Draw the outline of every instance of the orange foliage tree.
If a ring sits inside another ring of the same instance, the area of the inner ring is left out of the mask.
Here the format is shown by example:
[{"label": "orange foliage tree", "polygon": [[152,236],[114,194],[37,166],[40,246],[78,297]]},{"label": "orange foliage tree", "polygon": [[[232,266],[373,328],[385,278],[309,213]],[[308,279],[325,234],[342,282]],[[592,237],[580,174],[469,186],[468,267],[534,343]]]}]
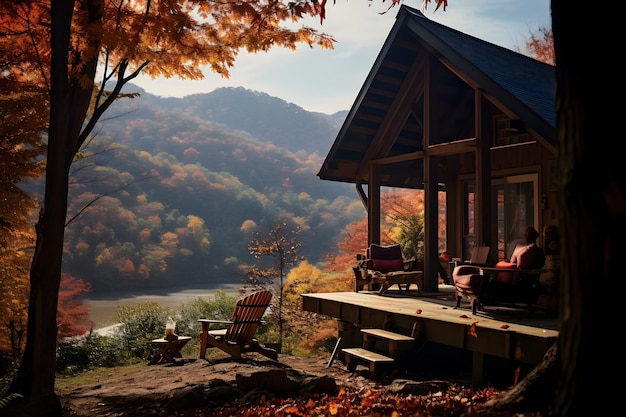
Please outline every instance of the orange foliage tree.
[{"label": "orange foliage tree", "polygon": [[25,248],[17,245],[26,243],[24,239],[19,239],[9,245],[0,247],[0,356],[8,357],[17,362],[21,356],[26,337],[27,317],[27,305],[29,284],[28,279],[28,271],[32,256]]},{"label": "orange foliage tree", "polygon": [[385,229],[381,228],[381,243],[396,243],[401,245],[404,257],[407,259],[413,258],[418,259],[423,259],[424,249],[424,196],[423,191],[394,190],[381,195],[381,211],[384,215],[385,225]]},{"label": "orange foliage tree", "polygon": [[1,2],[0,10],[0,48],[9,58],[1,76],[15,82],[14,92],[31,85],[40,98],[50,97],[48,142],[44,206],[37,224],[37,240],[30,272],[29,318],[25,351],[17,374],[8,391],[25,395],[25,407],[32,403],[52,416],[61,415],[60,401],[54,394],[57,296],[60,285],[70,166],[101,116],[121,94],[122,87],[143,71],[149,75],[198,79],[203,76],[199,66],[208,65],[214,72],[227,76],[239,50],[243,48],[251,52],[265,51],[274,45],[293,49],[300,43],[331,48],[334,39],[311,28],[286,26],[307,16],[325,17],[324,2],[267,2],[255,0],[240,2],[213,2],[202,0],[142,0],[131,2],[103,2],[99,0],[51,1],[14,0]]},{"label": "orange foliage tree", "polygon": [[303,311],[301,294],[329,291],[334,290],[327,287],[329,281],[323,278],[322,271],[306,261],[303,261],[289,271],[285,282],[283,294],[283,305],[285,321],[284,331],[287,350],[293,353],[298,349],[302,353],[309,353],[327,349],[330,341],[335,342],[337,327],[335,321],[328,317],[309,312]]},{"label": "orange foliage tree", "polygon": [[20,80],[5,73],[4,68],[12,66],[20,67],[20,71],[28,71],[29,64],[23,53],[17,54],[12,45],[5,47],[4,40],[10,40],[8,34],[18,29],[19,25],[14,18],[2,26],[6,35],[0,37],[0,60],[3,69],[0,73],[0,170],[0,195],[2,199],[0,206],[0,354],[19,361],[26,336],[28,291],[29,287],[29,270],[36,235],[32,229],[33,215],[37,207],[37,202],[19,186],[22,181],[43,176],[45,166],[39,161],[46,151],[44,140],[40,134],[47,126],[48,97],[45,90],[28,78]]},{"label": "orange foliage tree", "polygon": [[356,254],[364,254],[368,243],[368,227],[367,218],[362,220],[348,224],[342,232],[341,239],[337,244],[337,251],[328,255],[328,263],[325,270],[331,272],[341,272],[345,271],[347,265],[354,265],[356,258]]},{"label": "orange foliage tree", "polygon": [[[388,245],[397,243],[402,246],[404,258],[423,259],[424,202],[423,191],[394,189],[381,193],[381,244]],[[356,254],[364,254],[368,243],[368,229],[367,216],[364,219],[347,225],[342,234],[341,239],[337,244],[337,255],[328,255],[328,263],[324,271],[331,272],[344,272],[347,280],[351,283],[352,274],[351,267],[356,265]],[[440,211],[438,226],[440,241],[439,251],[445,250],[446,234],[446,228],[445,205]],[[442,192],[440,196],[440,205],[445,203],[445,196]]]},{"label": "orange foliage tree", "polygon": [[551,29],[546,27],[539,27],[536,32],[530,34],[530,39],[525,43],[525,48],[528,54],[538,60],[551,65],[555,65],[556,61],[555,54],[553,33]]},{"label": "orange foliage tree", "polygon": [[68,337],[83,335],[92,329],[93,323],[89,318],[89,310],[81,299],[81,297],[90,292],[90,285],[84,281],[73,277],[66,274],[62,274],[58,299],[58,308],[56,316],[58,331],[57,336],[58,340]]},{"label": "orange foliage tree", "polygon": [[[414,257],[419,257],[418,247],[423,240],[423,193],[421,199],[415,199],[415,192],[397,191],[388,191],[381,194],[381,211],[383,215],[381,221],[381,244],[386,245],[398,243],[403,246],[403,251],[407,258]],[[364,219],[348,224],[343,231],[337,245],[336,254],[329,254],[325,271],[339,273],[337,280],[345,284],[341,286],[344,291],[352,288],[353,277],[352,267],[356,265],[356,254],[364,255],[368,244],[368,220],[366,215]]]}]

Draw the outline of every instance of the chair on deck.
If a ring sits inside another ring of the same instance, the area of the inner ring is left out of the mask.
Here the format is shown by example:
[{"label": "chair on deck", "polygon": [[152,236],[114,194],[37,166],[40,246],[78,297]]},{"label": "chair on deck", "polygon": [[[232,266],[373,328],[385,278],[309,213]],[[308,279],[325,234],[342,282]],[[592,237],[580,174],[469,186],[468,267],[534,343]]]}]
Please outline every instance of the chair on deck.
[{"label": "chair on deck", "polygon": [[530,313],[541,292],[540,276],[545,264],[545,254],[543,249],[533,244],[517,244],[509,261],[499,261],[494,268],[484,268],[485,281],[481,290],[479,300],[479,306],[490,305],[501,305],[513,307],[517,304],[524,304]]},{"label": "chair on deck", "polygon": [[[215,347],[237,359],[241,359],[242,353],[257,352],[273,360],[278,360],[277,351],[260,345],[254,337],[265,313],[271,303],[272,295],[270,291],[265,290],[250,294],[242,298],[237,302],[230,321],[205,319],[198,320],[201,324],[201,334],[200,359],[205,359],[206,349]],[[227,324],[227,328],[210,330],[211,324]]]},{"label": "chair on deck", "polygon": [[381,295],[393,285],[397,285],[400,291],[410,289],[411,284],[417,285],[419,294],[423,291],[423,268],[418,268],[419,263],[414,260],[405,260],[403,257],[401,246],[397,244],[385,246],[377,244],[370,244],[366,251],[365,258],[357,256],[359,265],[353,269],[355,276],[355,290],[358,291],[367,287],[368,290],[372,290],[374,286],[378,286]]},{"label": "chair on deck", "polygon": [[[454,267],[453,277],[455,285],[457,298],[456,309],[460,306],[461,297],[469,298],[472,313],[476,314],[478,310],[482,310],[485,305],[501,305],[514,307],[517,303],[524,304],[530,312],[539,295],[540,289],[539,277],[545,262],[545,256],[542,249],[534,245],[519,244],[515,241],[515,249],[509,261],[500,261],[494,266],[464,264]],[[486,258],[482,263],[486,262]]]},{"label": "chair on deck", "polygon": [[475,315],[479,303],[478,299],[483,285],[483,278],[479,266],[486,264],[490,250],[490,246],[477,246],[472,249],[471,256],[469,262],[462,263],[455,266],[452,275],[457,300],[455,308],[459,308],[461,300],[465,298],[469,299],[472,311]]}]

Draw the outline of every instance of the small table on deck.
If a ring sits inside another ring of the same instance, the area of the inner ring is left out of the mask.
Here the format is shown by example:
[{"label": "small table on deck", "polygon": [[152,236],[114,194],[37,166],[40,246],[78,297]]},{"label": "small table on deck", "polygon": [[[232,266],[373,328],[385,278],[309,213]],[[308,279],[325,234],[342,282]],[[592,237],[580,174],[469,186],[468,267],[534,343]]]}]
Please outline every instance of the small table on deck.
[{"label": "small table on deck", "polygon": [[177,358],[182,358],[181,350],[191,339],[191,337],[185,336],[178,336],[178,338],[173,340],[168,340],[164,338],[156,339],[152,340],[151,343],[153,351],[152,357],[149,363],[151,365],[161,363],[175,363]]}]

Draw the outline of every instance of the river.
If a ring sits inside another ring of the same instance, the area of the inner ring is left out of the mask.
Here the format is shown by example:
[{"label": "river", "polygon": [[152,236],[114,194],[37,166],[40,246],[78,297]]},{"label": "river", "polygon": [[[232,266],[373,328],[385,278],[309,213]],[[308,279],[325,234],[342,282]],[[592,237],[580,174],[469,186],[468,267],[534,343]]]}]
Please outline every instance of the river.
[{"label": "river", "polygon": [[164,306],[171,307],[176,307],[183,303],[194,301],[199,297],[213,300],[216,291],[220,290],[233,297],[239,298],[239,289],[243,286],[240,284],[219,284],[219,286],[206,289],[191,289],[173,290],[170,292],[161,292],[158,294],[152,294],[128,296],[121,295],[95,299],[84,298],[85,305],[90,309],[90,318],[94,323],[94,330],[111,325],[115,309],[119,306],[124,306],[149,302],[155,302]]}]

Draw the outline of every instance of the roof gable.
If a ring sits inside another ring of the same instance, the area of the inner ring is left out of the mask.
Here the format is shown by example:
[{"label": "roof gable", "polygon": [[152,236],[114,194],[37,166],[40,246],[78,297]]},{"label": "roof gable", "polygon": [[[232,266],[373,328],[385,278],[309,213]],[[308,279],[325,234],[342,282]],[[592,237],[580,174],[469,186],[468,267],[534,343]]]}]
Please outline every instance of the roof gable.
[{"label": "roof gable", "polygon": [[[463,141],[474,136],[475,90],[512,118],[520,119],[528,129],[546,145],[554,147],[555,106],[556,80],[554,67],[431,21],[418,10],[402,5],[390,32],[359,93],[318,175],[322,179],[351,182],[367,182],[366,161],[394,159],[396,172],[419,169],[419,153],[424,151],[424,124],[429,123],[428,145],[459,141],[458,153],[467,152],[462,146]],[[387,176],[382,185],[419,187],[421,179],[415,178],[415,184],[409,184],[405,174],[404,179]],[[439,101],[426,110],[434,95]],[[423,119],[428,114],[428,123]]]},{"label": "roof gable", "polygon": [[[556,76],[555,67],[513,51],[471,36],[428,19],[419,11],[403,5],[397,18],[406,19],[406,24],[419,36],[428,41],[435,48],[435,53],[443,55],[457,66],[474,66],[478,72],[476,76],[481,78],[483,89],[493,81],[505,91],[493,91],[493,94],[511,94],[510,100],[517,100],[538,117],[553,130],[556,122],[556,110],[555,106],[556,90]],[[545,137],[551,139],[552,135],[549,131]]]}]

